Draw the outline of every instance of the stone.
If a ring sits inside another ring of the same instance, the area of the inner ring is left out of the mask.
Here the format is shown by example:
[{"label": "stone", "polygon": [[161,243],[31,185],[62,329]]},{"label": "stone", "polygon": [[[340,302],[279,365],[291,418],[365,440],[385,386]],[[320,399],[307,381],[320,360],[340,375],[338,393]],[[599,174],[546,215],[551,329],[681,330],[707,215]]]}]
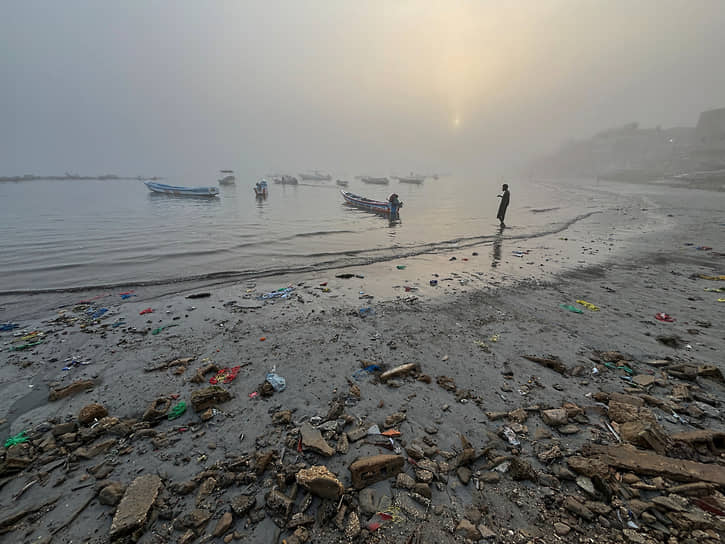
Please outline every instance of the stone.
[{"label": "stone", "polygon": [[212,493],[216,487],[217,483],[216,479],[212,477],[207,477],[204,481],[200,486],[196,498],[196,505],[199,506],[203,503],[204,499]]},{"label": "stone", "polygon": [[477,528],[481,536],[481,539],[487,540],[490,539],[495,538],[497,535],[494,531],[487,526],[482,524],[481,524],[477,526]]},{"label": "stone", "polygon": [[230,393],[220,386],[210,386],[205,388],[194,391],[191,395],[191,403],[194,411],[198,413],[224,402],[229,401],[231,397]]},{"label": "stone", "polygon": [[518,481],[528,480],[533,481],[537,481],[537,475],[530,463],[518,457],[513,457],[510,462],[509,472],[513,480]]},{"label": "stone", "polygon": [[594,487],[592,480],[586,476],[581,475],[577,477],[576,482],[577,486],[584,491],[590,496],[592,497],[596,496],[596,491]]},{"label": "stone", "polygon": [[501,477],[498,472],[490,471],[484,471],[478,476],[481,481],[485,483],[498,483]]},{"label": "stone", "polygon": [[415,442],[411,442],[411,443],[407,445],[405,449],[407,454],[414,460],[420,460],[425,456],[423,448],[421,445]]},{"label": "stone", "polygon": [[240,517],[240,518],[247,514],[256,504],[256,497],[253,495],[240,495],[232,500],[231,505],[232,510],[236,516]]},{"label": "stone", "polygon": [[347,525],[345,529],[345,535],[349,542],[350,541],[357,537],[361,531],[361,527],[359,519],[355,512],[351,512],[348,518]]},{"label": "stone", "polygon": [[402,412],[398,412],[393,414],[385,418],[384,425],[385,428],[389,428],[393,427],[406,420],[406,414]]},{"label": "stone", "polygon": [[230,512],[226,512],[219,520],[216,525],[212,533],[212,537],[220,537],[229,530],[233,522],[233,517]]},{"label": "stone", "polygon": [[123,496],[125,491],[125,486],[119,482],[111,482],[101,489],[98,496],[99,503],[104,505],[113,506],[118,504]]},{"label": "stone", "polygon": [[571,435],[576,434],[580,432],[580,428],[576,425],[572,424],[568,424],[562,426],[557,429],[558,432],[564,435]]},{"label": "stone", "polygon": [[93,403],[83,407],[80,411],[78,416],[78,420],[81,425],[87,426],[93,423],[94,421],[99,420],[108,415],[108,411],[102,404]]},{"label": "stone", "polygon": [[459,467],[456,472],[459,479],[465,486],[469,483],[472,473],[470,469],[466,467]]},{"label": "stone", "polygon": [[156,422],[165,417],[171,406],[171,399],[165,397],[161,397],[151,402],[151,403],[145,412],[142,418],[143,421]]},{"label": "stone", "polygon": [[370,427],[369,425],[365,426],[361,426],[351,430],[346,433],[348,438],[349,442],[355,442],[367,436],[367,432]]},{"label": "stone", "polygon": [[432,499],[432,492],[430,486],[427,484],[419,482],[420,483],[415,483],[412,489],[413,492],[427,499]]},{"label": "stone", "polygon": [[197,486],[197,482],[194,480],[191,480],[183,482],[174,485],[174,492],[179,495],[186,495],[192,492]]},{"label": "stone", "polygon": [[376,482],[384,480],[395,476],[402,471],[405,461],[404,457],[396,455],[389,455],[383,454],[358,459],[353,462],[349,468],[351,475],[353,487],[357,489],[361,489]]},{"label": "stone", "polygon": [[429,483],[433,481],[434,476],[433,472],[427,470],[421,469],[415,469],[415,476],[417,481],[425,483]]},{"label": "stone", "polygon": [[646,374],[639,374],[641,375],[636,375],[632,377],[632,382],[633,382],[643,387],[648,387],[655,383],[655,376],[650,375]]},{"label": "stone", "polygon": [[645,407],[637,407],[631,404],[616,401],[610,399],[608,413],[609,419],[621,424],[630,421],[636,421],[656,423],[656,419],[650,410]]},{"label": "stone", "polygon": [[665,454],[670,445],[670,441],[664,429],[658,424],[646,421],[629,421],[619,425],[619,432],[621,439],[625,442],[645,448],[654,450],[657,454]]},{"label": "stone", "polygon": [[528,412],[523,408],[520,408],[508,413],[508,417],[513,420],[519,423],[523,423],[527,420],[528,416]]},{"label": "stone", "polygon": [[324,456],[330,457],[335,454],[335,449],[330,446],[324,439],[320,431],[305,421],[300,430],[302,441],[302,446]]},{"label": "stone", "polygon": [[567,411],[563,408],[557,408],[559,409],[542,410],[541,413],[542,420],[548,425],[554,427],[564,425],[568,422],[568,416]]},{"label": "stone", "polygon": [[349,449],[349,443],[348,439],[347,434],[343,432],[344,433],[340,433],[335,449],[339,454],[344,455],[348,453]]},{"label": "stone", "polygon": [[191,528],[196,529],[203,528],[208,522],[212,515],[210,511],[202,509],[194,509],[190,513],[185,515],[180,521],[181,526],[185,528]]},{"label": "stone", "polygon": [[91,459],[100,454],[105,452],[117,443],[116,439],[112,438],[101,442],[98,442],[91,446],[87,447],[81,447],[75,450],[74,453],[78,458],[87,460]]},{"label": "stone", "polygon": [[377,509],[376,499],[375,492],[372,488],[365,488],[360,491],[358,496],[361,512],[368,515],[372,515],[376,513]]},{"label": "stone", "polygon": [[559,536],[564,536],[568,535],[571,530],[571,527],[561,522],[555,522],[554,525],[554,529],[555,533]]},{"label": "stone", "polygon": [[574,498],[570,496],[564,500],[563,507],[567,510],[588,521],[591,521],[594,517],[594,513],[584,505]]},{"label": "stone", "polygon": [[471,540],[476,541],[481,539],[481,535],[476,526],[475,526],[468,520],[464,518],[460,521],[455,530],[456,534],[458,534],[466,538]]},{"label": "stone", "polygon": [[67,423],[58,424],[53,427],[51,431],[54,437],[58,437],[66,434],[75,432],[77,430],[77,426],[75,422],[69,422]]},{"label": "stone", "polygon": [[[607,464],[595,458],[587,458],[579,456],[573,456],[566,459],[568,466],[575,472],[591,478],[595,476],[598,476],[604,479],[608,476],[609,468]],[[564,476],[556,475],[561,478]]]},{"label": "stone", "polygon": [[679,512],[683,512],[689,510],[690,506],[688,501],[682,497],[678,497],[677,495],[670,495],[668,496],[656,496],[651,498],[651,502],[658,506],[665,511],[668,510]]},{"label": "stone", "polygon": [[548,449],[541,451],[537,453],[537,458],[543,463],[548,463],[562,457],[562,453],[558,444],[555,444]]},{"label": "stone", "polygon": [[404,489],[412,489],[416,482],[412,477],[405,473],[403,471],[397,475],[396,482],[396,487]]},{"label": "stone", "polygon": [[53,389],[50,390],[48,399],[50,401],[54,401],[86,391],[94,388],[96,384],[94,380],[77,380],[65,387]]},{"label": "stone", "polygon": [[291,423],[292,419],[292,412],[289,410],[283,410],[275,413],[272,418],[273,425],[287,425]]},{"label": "stone", "polygon": [[343,485],[332,472],[324,466],[312,466],[312,467],[300,470],[296,476],[296,481],[311,492],[312,494],[322,498],[336,500],[340,498],[344,491]]},{"label": "stone", "polygon": [[273,489],[267,494],[266,501],[266,505],[270,510],[286,519],[288,518],[295,502],[277,489]]},{"label": "stone", "polygon": [[109,535],[112,540],[133,532],[145,524],[150,510],[156,499],[162,485],[161,479],[156,474],[146,474],[138,477],[129,485],[119,504],[112,521]]}]

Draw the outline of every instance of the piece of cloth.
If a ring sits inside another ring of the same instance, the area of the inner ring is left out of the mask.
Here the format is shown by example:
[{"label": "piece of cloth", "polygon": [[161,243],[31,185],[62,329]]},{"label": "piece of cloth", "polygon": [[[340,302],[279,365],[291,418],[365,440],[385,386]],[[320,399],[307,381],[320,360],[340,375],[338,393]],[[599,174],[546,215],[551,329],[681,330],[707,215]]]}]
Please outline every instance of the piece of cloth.
[{"label": "piece of cloth", "polygon": [[658,312],[660,313],[655,314],[655,318],[660,321],[670,323],[675,322],[675,318],[663,312]]},{"label": "piece of cloth", "polygon": [[587,302],[583,300],[576,300],[576,304],[577,303],[592,311],[599,311],[599,308],[595,305],[591,303]]},{"label": "piece of cloth", "polygon": [[216,375],[209,380],[210,384],[216,385],[220,383],[228,384],[236,378],[241,367],[242,366],[237,366],[229,368],[224,368],[218,371]]},{"label": "piece of cloth", "polygon": [[497,219],[503,222],[505,218],[506,213],[510,200],[510,193],[507,188],[502,194],[497,214]]}]

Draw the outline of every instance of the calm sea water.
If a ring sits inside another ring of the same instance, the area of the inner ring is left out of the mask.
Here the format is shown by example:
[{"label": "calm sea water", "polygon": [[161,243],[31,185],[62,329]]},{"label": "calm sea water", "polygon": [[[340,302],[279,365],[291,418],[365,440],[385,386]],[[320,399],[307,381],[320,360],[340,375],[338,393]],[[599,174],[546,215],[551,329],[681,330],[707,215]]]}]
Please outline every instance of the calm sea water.
[{"label": "calm sea water", "polygon": [[[383,200],[393,191],[405,202],[398,223],[391,223],[385,218],[346,206],[334,182],[312,182],[295,186],[270,185],[270,196],[264,201],[256,200],[251,189],[255,180],[238,179],[235,186],[221,186],[219,198],[205,199],[166,196],[152,193],[139,181],[43,181],[0,183],[0,275],[0,291],[33,290],[162,281],[229,272],[257,273],[369,262],[449,247],[461,238],[480,237],[484,241],[496,234],[499,181],[453,177],[426,180],[420,187],[391,181],[389,186],[367,185],[352,179],[348,191]],[[540,233],[581,213],[569,194],[565,200],[558,186],[513,180],[511,184],[512,202],[508,213],[506,234],[517,237]],[[193,180],[169,179],[166,184],[200,185]]]}]

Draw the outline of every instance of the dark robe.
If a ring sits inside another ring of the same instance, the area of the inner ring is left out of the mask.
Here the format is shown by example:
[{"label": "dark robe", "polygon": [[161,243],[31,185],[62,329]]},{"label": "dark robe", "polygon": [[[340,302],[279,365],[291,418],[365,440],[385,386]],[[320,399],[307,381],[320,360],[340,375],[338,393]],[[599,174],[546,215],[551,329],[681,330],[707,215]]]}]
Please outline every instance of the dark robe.
[{"label": "dark robe", "polygon": [[508,190],[505,190],[502,195],[500,204],[498,210],[497,215],[497,219],[503,222],[505,218],[506,213],[510,198],[510,194]]}]

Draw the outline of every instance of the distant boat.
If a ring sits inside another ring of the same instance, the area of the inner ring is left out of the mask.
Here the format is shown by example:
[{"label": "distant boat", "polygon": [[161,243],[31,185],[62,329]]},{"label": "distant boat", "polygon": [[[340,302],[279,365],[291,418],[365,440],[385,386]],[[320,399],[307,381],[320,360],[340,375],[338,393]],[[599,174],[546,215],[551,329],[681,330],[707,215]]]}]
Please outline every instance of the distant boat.
[{"label": "distant boat", "polygon": [[297,185],[298,183],[298,179],[293,176],[285,175],[281,175],[283,176],[276,176],[272,178],[273,182],[279,184],[284,184]]},{"label": "distant boat", "polygon": [[301,180],[328,181],[332,179],[331,174],[324,174],[318,171],[314,171],[313,173],[300,173],[299,176]]},{"label": "distant boat", "polygon": [[422,184],[425,178],[421,176],[418,176],[412,175],[410,176],[398,177],[398,181],[401,183],[420,184]]},{"label": "distant boat", "polygon": [[346,203],[352,206],[378,213],[388,215],[392,213],[395,214],[402,206],[402,201],[397,208],[393,209],[390,202],[384,201],[378,201],[357,195],[347,191],[341,190],[341,193]]},{"label": "distant boat", "polygon": [[256,197],[261,198],[266,198],[268,195],[268,185],[266,180],[263,179],[259,181],[256,184],[253,189]]},{"label": "distant boat", "polygon": [[223,174],[229,174],[219,179],[218,182],[221,185],[227,185],[234,184],[235,182],[235,177],[232,170],[221,170],[219,171]]},{"label": "distant boat", "polygon": [[145,181],[144,184],[153,192],[173,195],[178,196],[190,196],[213,197],[217,196],[219,192],[218,187],[186,187],[174,186],[158,183],[151,181]]},{"label": "distant boat", "polygon": [[349,182],[345,180],[341,180],[339,179],[335,181],[338,186],[347,187],[349,184]]},{"label": "distant boat", "polygon": [[372,184],[388,184],[390,180],[386,177],[376,177],[365,176],[361,177],[361,182]]}]

